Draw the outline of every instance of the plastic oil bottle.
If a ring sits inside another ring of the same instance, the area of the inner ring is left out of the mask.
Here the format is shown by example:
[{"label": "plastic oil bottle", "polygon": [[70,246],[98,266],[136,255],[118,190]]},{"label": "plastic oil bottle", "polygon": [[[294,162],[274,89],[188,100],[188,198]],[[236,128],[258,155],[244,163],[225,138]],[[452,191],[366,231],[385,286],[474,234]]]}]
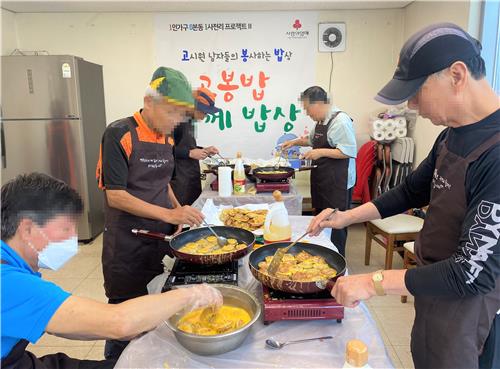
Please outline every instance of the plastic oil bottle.
[{"label": "plastic oil bottle", "polygon": [[271,204],[264,223],[264,233],[263,235],[265,243],[280,242],[291,241],[292,232],[287,210],[284,204],[281,192],[279,191],[274,191],[273,196],[275,200],[275,203]]},{"label": "plastic oil bottle", "polygon": [[240,195],[245,193],[245,187],[246,177],[241,153],[239,151],[237,154],[237,158],[235,164],[233,176],[233,191],[235,195]]},{"label": "plastic oil bottle", "polygon": [[343,368],[353,368],[372,369],[368,364],[368,349],[366,345],[363,341],[354,339],[347,342],[346,347],[346,356],[345,363]]}]

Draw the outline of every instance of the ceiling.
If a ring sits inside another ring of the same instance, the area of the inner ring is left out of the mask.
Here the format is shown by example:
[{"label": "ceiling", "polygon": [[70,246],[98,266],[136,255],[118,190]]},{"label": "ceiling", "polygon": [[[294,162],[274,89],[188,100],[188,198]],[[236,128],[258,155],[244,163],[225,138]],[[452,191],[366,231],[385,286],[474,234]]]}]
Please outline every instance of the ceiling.
[{"label": "ceiling", "polygon": [[233,0],[217,1],[207,0],[185,1],[172,0],[154,1],[141,0],[129,1],[118,0],[90,1],[72,0],[34,1],[14,0],[14,1],[1,1],[1,7],[14,13],[75,12],[199,12],[243,11],[300,10],[331,10],[354,9],[376,9],[403,8],[412,2],[395,0],[391,1],[383,1],[371,0],[359,1],[325,0],[321,1],[311,0],[296,1],[292,0],[276,0],[272,1],[254,0]]}]

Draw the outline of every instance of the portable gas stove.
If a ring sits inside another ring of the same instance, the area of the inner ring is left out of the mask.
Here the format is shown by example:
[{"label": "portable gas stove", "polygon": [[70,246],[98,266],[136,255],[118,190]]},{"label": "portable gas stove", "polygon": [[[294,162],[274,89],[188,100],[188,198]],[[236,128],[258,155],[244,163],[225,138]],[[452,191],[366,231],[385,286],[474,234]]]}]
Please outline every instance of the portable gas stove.
[{"label": "portable gas stove", "polygon": [[336,319],[339,324],[344,317],[344,307],[336,302],[336,300],[327,292],[315,294],[304,295],[287,293],[270,289],[263,285],[263,306],[264,324],[268,324],[275,321],[286,320],[321,320]]},{"label": "portable gas stove", "polygon": [[220,283],[236,285],[238,284],[238,259],[225,264],[213,265],[192,264],[178,259],[176,259],[169,276],[162,289],[163,292],[170,290],[175,286],[191,284],[207,283],[211,284],[216,283]]},{"label": "portable gas stove", "polygon": [[268,181],[257,179],[257,181],[255,185],[257,193],[269,192],[273,192],[276,190],[278,190],[284,193],[286,193],[290,192],[290,184],[289,179],[285,179],[280,181]]}]

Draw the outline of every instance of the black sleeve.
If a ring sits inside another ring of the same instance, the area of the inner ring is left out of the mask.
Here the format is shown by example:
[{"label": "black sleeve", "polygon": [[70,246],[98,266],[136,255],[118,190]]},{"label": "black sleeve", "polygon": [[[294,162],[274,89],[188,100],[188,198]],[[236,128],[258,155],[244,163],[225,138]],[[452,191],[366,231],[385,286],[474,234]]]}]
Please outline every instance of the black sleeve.
[{"label": "black sleeve", "polygon": [[103,181],[106,189],[127,189],[128,167],[128,155],[121,142],[122,138],[129,132],[129,127],[124,125],[122,126],[108,126],[104,133],[102,141],[102,161]]},{"label": "black sleeve", "polygon": [[405,283],[409,291],[414,295],[428,295],[464,297],[487,293],[495,288],[496,280],[500,275],[500,144],[483,154],[476,162],[471,164],[467,172],[465,184],[468,204],[457,252],[450,258],[434,264],[409,270],[406,274]]},{"label": "black sleeve", "polygon": [[421,163],[416,170],[409,174],[404,181],[398,186],[383,194],[379,197],[373,200],[374,204],[383,218],[402,213],[411,208],[418,208],[428,205],[430,198],[431,183],[435,165],[439,143],[443,140],[445,132],[443,131],[438,137],[430,153]]},{"label": "black sleeve", "polygon": [[176,127],[175,128],[173,133],[174,143],[174,148],[173,153],[176,160],[182,159],[189,159],[189,154],[190,150],[189,147],[182,144],[183,141],[189,133],[187,129],[191,123],[190,119],[188,122],[183,122]]},{"label": "black sleeve", "polygon": [[191,158],[189,156],[190,150],[186,147],[174,146],[174,151],[173,151],[175,159],[187,159]]}]

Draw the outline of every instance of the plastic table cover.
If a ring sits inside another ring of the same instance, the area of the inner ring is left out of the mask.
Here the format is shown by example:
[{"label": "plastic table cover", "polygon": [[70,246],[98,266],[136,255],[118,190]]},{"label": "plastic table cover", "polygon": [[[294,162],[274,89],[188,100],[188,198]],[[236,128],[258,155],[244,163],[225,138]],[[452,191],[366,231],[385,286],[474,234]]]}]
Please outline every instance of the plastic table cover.
[{"label": "plastic table cover", "polygon": [[[366,305],[362,303],[353,309],[346,308],[344,320],[339,324],[335,320],[299,321],[278,321],[265,326],[261,319],[256,322],[247,338],[238,349],[221,355],[211,356],[200,356],[187,350],[177,342],[172,331],[164,324],[132,341],[122,354],[115,368],[286,368],[341,368],[344,364],[346,343],[352,339],[361,339],[369,348],[369,365],[373,368],[394,368],[375,323]],[[248,267],[248,255],[239,261],[239,286],[254,292],[259,297],[262,293],[261,284],[253,278]],[[334,336],[332,340],[315,341],[287,346],[279,350],[265,348],[265,339],[272,337],[282,341],[323,336]],[[294,239],[304,232],[312,217],[290,216]],[[329,239],[329,231],[325,230],[317,237],[307,237],[306,241],[335,249]],[[149,293],[159,293],[169,273],[165,273],[152,280],[148,286]]]}]

